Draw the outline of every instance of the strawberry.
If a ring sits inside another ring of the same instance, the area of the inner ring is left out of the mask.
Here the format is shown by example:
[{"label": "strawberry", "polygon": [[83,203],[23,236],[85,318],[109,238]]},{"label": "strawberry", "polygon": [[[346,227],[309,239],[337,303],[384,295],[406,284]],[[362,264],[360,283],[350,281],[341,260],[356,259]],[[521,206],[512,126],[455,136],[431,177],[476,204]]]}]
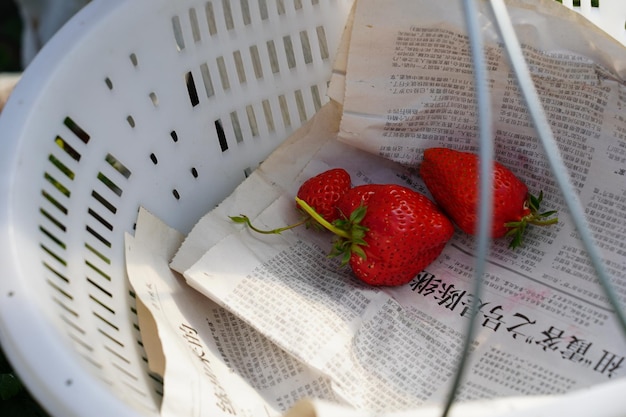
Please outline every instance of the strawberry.
[{"label": "strawberry", "polygon": [[[478,209],[479,163],[477,155],[445,148],[431,148],[424,151],[424,158],[419,170],[421,176],[434,199],[461,230],[469,234],[475,234],[477,230]],[[539,213],[539,206],[543,197],[541,192],[538,197],[530,195],[527,186],[502,164],[494,161],[493,215],[491,237],[498,238],[505,236],[513,237],[509,246],[513,248],[521,244],[523,234],[528,224],[545,225],[556,223],[558,219],[554,218],[548,219],[555,211]]]},{"label": "strawberry", "polygon": [[[390,184],[371,184],[353,187],[338,201],[338,210],[344,217],[329,225],[322,220],[321,224],[338,235],[331,255],[342,256],[342,264],[349,263],[356,277],[371,285],[380,286],[393,286],[402,285],[410,281],[414,276],[437,258],[454,232],[453,225],[426,196],[403,186]],[[315,214],[305,202],[297,199],[302,208],[315,218]]]},{"label": "strawberry", "polygon": [[[306,180],[299,188],[297,193],[297,197],[302,200],[307,202],[313,209],[317,213],[323,217],[326,221],[331,222],[335,221],[339,216],[336,207],[338,200],[351,188],[351,179],[349,173],[341,168],[334,168],[323,172]],[[259,233],[268,234],[278,234],[284,231],[304,224],[308,227],[312,225],[316,227],[320,225],[316,222],[312,217],[305,213],[305,217],[300,221],[294,224],[280,228],[271,230],[262,230],[257,228],[252,225],[249,218],[245,215],[235,216],[230,216],[231,220],[237,223],[242,223],[247,224],[250,228]]]},{"label": "strawberry", "polygon": [[320,215],[329,222],[335,221],[339,216],[335,206],[339,200],[351,187],[351,178],[346,170],[338,168],[328,170],[306,180],[300,187],[297,193],[298,198],[307,202]]}]

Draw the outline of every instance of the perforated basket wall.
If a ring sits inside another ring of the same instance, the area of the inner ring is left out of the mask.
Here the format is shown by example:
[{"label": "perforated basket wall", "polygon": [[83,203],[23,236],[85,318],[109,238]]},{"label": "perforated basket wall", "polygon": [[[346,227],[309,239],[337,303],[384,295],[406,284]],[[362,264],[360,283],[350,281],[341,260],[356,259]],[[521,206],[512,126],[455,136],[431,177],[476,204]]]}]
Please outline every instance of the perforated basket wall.
[{"label": "perforated basket wall", "polygon": [[345,0],[237,1],[102,0],[93,2],[57,35],[25,73],[2,117],[2,143],[6,152],[2,159],[2,344],[34,395],[57,416],[154,414],[161,385],[147,371],[134,308],[135,301],[125,278],[123,235],[133,229],[139,205],[144,205],[181,232],[188,232],[201,215],[220,201],[286,137],[314,114],[327,99],[325,94],[335,53],[351,3]]},{"label": "perforated basket wall", "polygon": [[[352,0],[95,0],[67,24],[43,50],[24,75],[0,119],[0,134],[3,151],[0,155],[0,249],[0,334],[2,345],[31,392],[54,416],[117,416],[156,415],[162,382],[149,375],[137,323],[135,300],[124,275],[123,234],[132,230],[140,204],[185,234],[200,216],[220,201],[284,139],[318,110],[326,100],[325,94],[333,60]],[[623,40],[626,17],[621,2],[607,29]],[[587,3],[578,9],[598,22],[609,22]]]}]

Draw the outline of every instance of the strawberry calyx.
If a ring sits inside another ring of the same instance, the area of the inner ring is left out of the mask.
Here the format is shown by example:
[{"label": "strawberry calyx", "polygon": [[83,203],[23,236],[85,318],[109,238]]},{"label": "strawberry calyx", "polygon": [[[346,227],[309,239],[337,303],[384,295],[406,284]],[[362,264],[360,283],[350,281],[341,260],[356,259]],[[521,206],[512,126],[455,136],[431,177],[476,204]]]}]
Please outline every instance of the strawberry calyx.
[{"label": "strawberry calyx", "polygon": [[509,244],[509,248],[515,248],[521,245],[526,228],[530,224],[540,226],[546,226],[558,223],[558,217],[547,218],[557,213],[556,209],[544,212],[538,211],[543,198],[543,191],[541,191],[538,197],[528,193],[528,197],[524,203],[524,214],[519,220],[505,223],[505,227],[509,229],[505,235],[512,238]]},{"label": "strawberry calyx", "polygon": [[366,205],[361,205],[352,211],[349,217],[345,217],[338,219],[331,223],[326,220],[315,211],[310,205],[300,198],[296,197],[296,203],[310,216],[319,224],[337,236],[331,252],[328,256],[333,257],[341,256],[341,266],[347,265],[353,253],[365,260],[366,254],[362,247],[368,245],[364,239],[369,228],[360,224],[365,216],[367,209]]}]

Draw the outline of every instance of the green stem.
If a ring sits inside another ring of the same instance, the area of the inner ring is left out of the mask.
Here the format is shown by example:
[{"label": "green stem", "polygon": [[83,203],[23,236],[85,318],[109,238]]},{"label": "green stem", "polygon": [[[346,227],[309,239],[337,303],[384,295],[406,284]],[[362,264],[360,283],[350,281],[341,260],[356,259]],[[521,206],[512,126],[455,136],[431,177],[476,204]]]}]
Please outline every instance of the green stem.
[{"label": "green stem", "polygon": [[310,218],[305,218],[297,223],[287,226],[280,228],[269,230],[265,230],[259,229],[252,225],[251,221],[248,217],[244,215],[238,216],[230,216],[230,219],[236,223],[242,223],[246,224],[249,228],[258,233],[263,234],[279,234],[284,231],[297,227],[306,223]]},{"label": "green stem", "polygon": [[330,223],[321,216],[310,206],[303,200],[297,197],[295,199],[297,204],[308,214],[321,225],[328,230],[339,236],[347,239],[351,239],[351,235],[344,230],[338,228],[331,223]]},{"label": "green stem", "polygon": [[535,220],[529,221],[529,223],[534,225],[545,226],[554,224],[558,223],[558,218],[551,218],[553,219],[545,220]]}]

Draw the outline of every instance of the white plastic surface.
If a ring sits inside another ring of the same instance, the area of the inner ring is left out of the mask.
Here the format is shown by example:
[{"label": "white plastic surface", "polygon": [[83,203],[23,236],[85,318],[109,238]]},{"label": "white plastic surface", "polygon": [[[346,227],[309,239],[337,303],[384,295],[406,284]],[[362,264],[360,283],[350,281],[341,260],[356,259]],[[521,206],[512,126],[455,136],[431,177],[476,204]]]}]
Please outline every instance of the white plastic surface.
[{"label": "white plastic surface", "polygon": [[[124,274],[123,234],[132,230],[139,205],[143,205],[185,234],[199,217],[229,193],[268,154],[322,105],[333,59],[352,0],[175,0],[94,0],[52,39],[24,74],[0,118],[0,196],[0,341],[16,370],[37,399],[53,416],[155,416],[162,383],[148,374],[134,310],[134,302]],[[584,0],[577,10],[625,43],[626,1],[601,0],[600,9]]]},{"label": "white plastic surface", "polygon": [[243,1],[98,0],[91,3],[62,29],[27,69],[0,118],[1,153],[0,262],[0,335],[3,347],[25,384],[53,416],[112,416],[155,415],[161,383],[148,375],[134,310],[135,303],[125,278],[123,235],[133,228],[139,206],[144,205],[179,231],[188,232],[200,216],[219,202],[284,139],[322,106],[333,60],[351,2],[347,0]]}]

